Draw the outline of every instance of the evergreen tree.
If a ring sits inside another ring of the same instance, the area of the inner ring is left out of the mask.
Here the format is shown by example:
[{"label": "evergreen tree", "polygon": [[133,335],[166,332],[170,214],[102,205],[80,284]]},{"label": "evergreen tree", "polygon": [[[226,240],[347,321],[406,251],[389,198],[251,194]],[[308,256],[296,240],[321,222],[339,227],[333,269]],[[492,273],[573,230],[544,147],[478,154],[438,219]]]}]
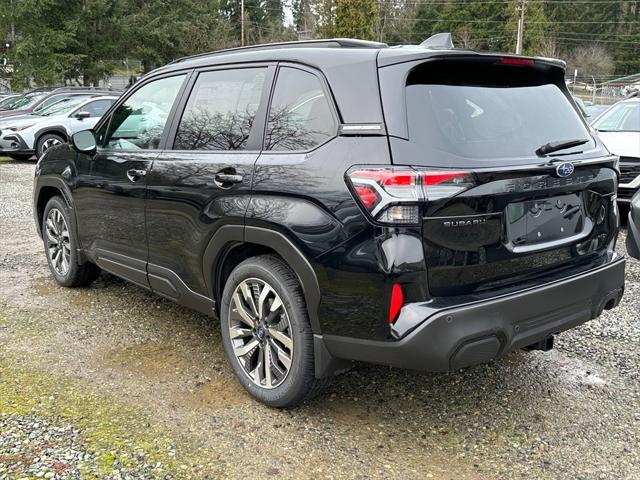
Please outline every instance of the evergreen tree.
[{"label": "evergreen tree", "polygon": [[337,0],[335,12],[335,35],[339,37],[354,38],[369,40],[374,39],[374,27],[376,23],[376,19],[377,5],[375,0]]},{"label": "evergreen tree", "polygon": [[316,18],[312,10],[313,0],[294,0],[292,7],[294,26],[296,31],[301,39],[312,38],[316,30],[317,26]]}]

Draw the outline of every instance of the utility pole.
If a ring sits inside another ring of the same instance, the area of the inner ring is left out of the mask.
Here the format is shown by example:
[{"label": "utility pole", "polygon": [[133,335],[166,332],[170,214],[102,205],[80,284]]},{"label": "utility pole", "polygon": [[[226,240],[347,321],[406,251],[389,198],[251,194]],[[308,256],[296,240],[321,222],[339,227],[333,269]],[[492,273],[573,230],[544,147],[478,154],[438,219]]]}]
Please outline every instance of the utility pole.
[{"label": "utility pole", "polygon": [[241,25],[241,46],[245,46],[245,27],[244,18],[245,14],[244,13],[244,0],[241,0],[241,11],[240,15]]},{"label": "utility pole", "polygon": [[516,44],[516,52],[515,50],[516,55],[520,55],[522,52],[522,47],[524,27],[524,18],[526,6],[526,0],[519,0],[517,10],[519,14],[518,21],[517,35]]}]

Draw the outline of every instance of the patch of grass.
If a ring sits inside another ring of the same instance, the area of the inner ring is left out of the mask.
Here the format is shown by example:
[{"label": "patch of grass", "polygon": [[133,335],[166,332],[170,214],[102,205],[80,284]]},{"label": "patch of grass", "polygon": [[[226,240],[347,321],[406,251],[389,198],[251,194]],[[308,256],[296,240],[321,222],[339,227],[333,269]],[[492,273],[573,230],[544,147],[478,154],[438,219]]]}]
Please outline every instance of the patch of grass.
[{"label": "patch of grass", "polygon": [[7,156],[4,156],[0,155],[0,162],[7,162],[14,161],[13,159]]},{"label": "patch of grass", "polygon": [[46,374],[25,366],[16,359],[11,359],[5,352],[0,358],[0,418],[13,416],[44,418],[57,425],[71,425],[82,430],[87,452],[94,452],[95,464],[84,467],[83,478],[103,478],[111,473],[113,465],[117,460],[124,470],[135,468],[137,455],[143,451],[144,463],[153,466],[153,477],[162,478],[169,473],[172,478],[214,478],[223,475],[221,465],[214,460],[215,454],[197,447],[180,435],[156,424],[145,410],[121,402],[117,399],[98,394],[78,381],[68,377]]},{"label": "patch of grass", "polygon": [[212,478],[220,475],[219,465],[211,461],[212,456],[200,451],[195,455],[189,450],[195,450],[188,442],[171,437],[170,433],[154,425],[148,415],[144,411],[98,395],[70,379],[55,377],[14,367],[4,358],[0,363],[0,415],[45,418],[56,424],[70,424],[82,430],[87,450],[96,453],[97,467],[83,473],[86,478],[102,478],[111,472],[113,463],[117,461],[126,469],[134,467],[136,452],[144,452],[145,463],[152,465],[161,464],[154,472],[160,477],[169,474],[174,478]]}]

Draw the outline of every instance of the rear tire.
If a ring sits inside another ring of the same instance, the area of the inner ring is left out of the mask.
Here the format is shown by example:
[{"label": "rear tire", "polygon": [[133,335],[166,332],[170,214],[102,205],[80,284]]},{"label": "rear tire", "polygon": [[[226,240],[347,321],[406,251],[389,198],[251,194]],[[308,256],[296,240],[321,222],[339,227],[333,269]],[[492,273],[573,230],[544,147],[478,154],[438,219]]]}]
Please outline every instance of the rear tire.
[{"label": "rear tire", "polygon": [[316,379],[314,367],[313,335],[307,313],[304,297],[299,283],[295,275],[281,259],[271,254],[246,259],[232,271],[225,285],[220,308],[220,316],[223,344],[228,358],[238,380],[251,396],[270,407],[293,407],[316,395],[329,383],[330,378]]},{"label": "rear tire", "polygon": [[86,286],[92,283],[100,274],[100,268],[88,261],[81,265],[78,264],[78,242],[75,232],[74,214],[61,196],[55,196],[50,199],[45,206],[42,223],[42,236],[49,268],[56,282],[65,287],[73,287]]},{"label": "rear tire", "polygon": [[40,158],[47,149],[57,145],[65,144],[66,140],[59,135],[55,134],[46,134],[37,139],[36,146],[36,157]]}]

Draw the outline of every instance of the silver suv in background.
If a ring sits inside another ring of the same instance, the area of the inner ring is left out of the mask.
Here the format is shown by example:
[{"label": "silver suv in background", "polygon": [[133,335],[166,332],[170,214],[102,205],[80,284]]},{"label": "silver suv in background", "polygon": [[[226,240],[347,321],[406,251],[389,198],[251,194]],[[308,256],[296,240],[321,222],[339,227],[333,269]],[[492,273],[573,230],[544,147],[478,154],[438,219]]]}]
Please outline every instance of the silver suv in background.
[{"label": "silver suv in background", "polygon": [[30,115],[3,128],[0,132],[0,150],[15,159],[27,159],[35,154],[38,158],[49,148],[66,142],[75,132],[92,128],[118,97],[114,95],[85,98],[81,96],[56,103],[49,108],[44,115]]},{"label": "silver suv in background", "polygon": [[637,94],[615,104],[599,116],[592,125],[597,131],[600,138],[610,152],[620,157],[619,167],[620,171],[620,179],[618,191],[618,203],[629,204],[633,196],[640,188],[640,98]]}]

